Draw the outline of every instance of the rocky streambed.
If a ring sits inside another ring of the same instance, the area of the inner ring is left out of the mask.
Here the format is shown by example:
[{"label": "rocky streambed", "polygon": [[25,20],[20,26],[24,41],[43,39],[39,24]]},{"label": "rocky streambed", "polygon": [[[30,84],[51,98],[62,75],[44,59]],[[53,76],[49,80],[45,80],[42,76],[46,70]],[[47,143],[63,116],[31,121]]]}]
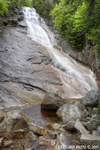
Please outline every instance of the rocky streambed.
[{"label": "rocky streambed", "polygon": [[20,150],[25,149],[48,150],[63,150],[68,149],[75,150],[79,149],[83,150],[84,149],[88,150],[89,149],[93,149],[100,150],[100,114],[98,113],[97,106],[100,102],[100,91],[94,91],[92,90],[80,101],[75,102],[75,100],[70,101],[70,104],[67,100],[66,104],[64,99],[63,99],[58,95],[54,93],[47,93],[44,97],[44,99],[41,105],[36,105],[24,107],[15,107],[3,109],[0,113],[0,146],[2,150],[9,150],[9,149],[13,150],[17,149]]}]

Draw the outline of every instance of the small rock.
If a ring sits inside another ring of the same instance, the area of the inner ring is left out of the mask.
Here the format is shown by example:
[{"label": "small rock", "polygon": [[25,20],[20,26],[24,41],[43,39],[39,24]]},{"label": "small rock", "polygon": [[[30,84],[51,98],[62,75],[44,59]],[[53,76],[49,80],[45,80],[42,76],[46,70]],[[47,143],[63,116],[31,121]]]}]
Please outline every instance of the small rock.
[{"label": "small rock", "polygon": [[38,136],[31,131],[29,131],[25,137],[31,140],[31,141],[39,139],[38,138]]},{"label": "small rock", "polygon": [[70,121],[66,124],[61,126],[63,127],[61,128],[63,128],[68,131],[72,130],[76,130],[75,127],[75,121]]},{"label": "small rock", "polygon": [[65,120],[78,119],[80,119],[84,117],[82,111],[75,105],[69,104],[65,104],[59,108],[56,113],[58,116]]},{"label": "small rock", "polygon": [[61,126],[61,124],[55,123],[50,125],[52,126],[51,127],[54,129],[59,129]]},{"label": "small rock", "polygon": [[89,134],[89,131],[85,129],[85,128],[79,120],[77,119],[75,124],[75,128],[82,134]]},{"label": "small rock", "polygon": [[84,106],[89,107],[94,107],[98,105],[100,101],[100,91],[92,90],[88,92],[86,96],[81,100],[83,101],[81,101]]},{"label": "small rock", "polygon": [[13,140],[11,139],[9,140],[4,141],[3,147],[10,146],[12,143],[13,145]]},{"label": "small rock", "polygon": [[52,110],[57,111],[55,110],[59,109],[59,107],[60,107],[64,104],[63,100],[58,94],[51,92],[49,93],[47,93],[44,97],[44,99],[41,105],[41,109]]}]

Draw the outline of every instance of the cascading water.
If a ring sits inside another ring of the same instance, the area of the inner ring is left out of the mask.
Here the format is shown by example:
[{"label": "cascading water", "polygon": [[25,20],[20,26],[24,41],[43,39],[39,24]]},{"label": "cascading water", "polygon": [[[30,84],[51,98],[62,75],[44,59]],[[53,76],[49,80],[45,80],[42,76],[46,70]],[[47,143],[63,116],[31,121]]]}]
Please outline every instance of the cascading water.
[{"label": "cascading water", "polygon": [[93,72],[88,68],[85,67],[78,63],[61,50],[57,49],[57,44],[53,34],[47,26],[42,18],[37,14],[35,9],[33,8],[23,7],[23,12],[25,16],[25,20],[27,24],[28,28],[27,35],[33,40],[46,47],[46,48],[50,54],[52,59],[52,67],[56,70],[60,77],[63,85],[63,89],[66,94],[67,92],[67,97],[74,98],[80,98],[86,95],[87,92],[93,89],[97,90],[98,88],[95,78],[95,76]]}]

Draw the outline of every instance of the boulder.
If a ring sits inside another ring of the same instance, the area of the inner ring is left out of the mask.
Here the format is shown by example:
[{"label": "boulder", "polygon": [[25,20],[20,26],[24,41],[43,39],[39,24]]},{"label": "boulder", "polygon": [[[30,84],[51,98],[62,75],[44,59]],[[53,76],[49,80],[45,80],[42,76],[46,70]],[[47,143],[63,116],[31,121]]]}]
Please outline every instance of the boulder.
[{"label": "boulder", "polygon": [[58,94],[51,92],[49,93],[47,93],[44,97],[44,99],[41,105],[41,109],[50,110],[54,110],[55,111],[59,109],[59,107],[60,107],[64,104],[63,100]]},{"label": "boulder", "polygon": [[75,124],[75,128],[82,134],[89,134],[89,132],[82,124],[79,120],[80,119],[77,119]]},{"label": "boulder", "polygon": [[69,120],[76,119],[74,120],[79,119],[83,119],[84,116],[82,112],[78,107],[78,106],[71,104],[65,104],[59,108],[56,113],[58,116],[65,120]]},{"label": "boulder", "polygon": [[100,101],[100,91],[94,90],[92,90],[88,92],[86,96],[82,99],[82,104],[87,107],[94,107],[98,105]]},{"label": "boulder", "polygon": [[3,120],[0,124],[0,132],[8,132],[16,130],[21,129],[27,128],[30,122],[31,123],[32,122],[28,116],[24,113],[20,111],[16,110],[13,111],[9,112],[5,115],[5,116]]},{"label": "boulder", "polygon": [[[86,146],[87,149],[85,150],[90,149],[95,149],[99,150],[100,142],[100,137],[89,134],[82,134],[80,138],[80,142],[81,144]],[[93,145],[96,146],[97,144],[97,147],[92,148],[94,147],[92,147]]]}]

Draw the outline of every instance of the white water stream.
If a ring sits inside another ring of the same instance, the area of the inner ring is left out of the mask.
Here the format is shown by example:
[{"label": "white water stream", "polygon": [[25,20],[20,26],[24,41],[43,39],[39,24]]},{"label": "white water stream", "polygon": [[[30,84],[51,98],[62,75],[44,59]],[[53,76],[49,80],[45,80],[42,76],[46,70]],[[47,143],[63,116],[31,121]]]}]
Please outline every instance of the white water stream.
[{"label": "white water stream", "polygon": [[74,98],[80,98],[86,95],[87,92],[94,89],[97,90],[98,88],[98,87],[96,82],[94,73],[88,68],[78,63],[68,55],[62,51],[58,50],[60,49],[55,48],[55,45],[57,45],[56,41],[53,34],[47,26],[41,17],[37,14],[35,9],[33,8],[23,7],[23,12],[25,16],[25,20],[27,24],[28,28],[28,29],[27,33],[29,37],[31,37],[32,40],[37,42],[45,47],[47,47],[46,48],[50,54],[53,61],[52,62],[52,67],[56,70],[60,77],[63,85],[63,89],[64,91],[67,95],[67,97]]}]

